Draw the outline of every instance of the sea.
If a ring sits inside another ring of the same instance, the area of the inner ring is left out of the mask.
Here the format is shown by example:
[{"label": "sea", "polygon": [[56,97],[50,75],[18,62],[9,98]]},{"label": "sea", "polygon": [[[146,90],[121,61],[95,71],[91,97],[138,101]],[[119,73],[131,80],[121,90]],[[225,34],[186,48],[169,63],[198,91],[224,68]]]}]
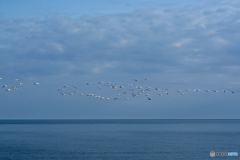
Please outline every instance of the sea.
[{"label": "sea", "polygon": [[[52,120],[0,120],[0,160],[155,160],[182,159],[193,160],[220,159],[229,160],[239,159],[240,147],[240,119],[76,119]],[[234,152],[236,156],[228,156],[219,154],[219,153]],[[213,157],[209,156],[211,151],[218,154]]]}]

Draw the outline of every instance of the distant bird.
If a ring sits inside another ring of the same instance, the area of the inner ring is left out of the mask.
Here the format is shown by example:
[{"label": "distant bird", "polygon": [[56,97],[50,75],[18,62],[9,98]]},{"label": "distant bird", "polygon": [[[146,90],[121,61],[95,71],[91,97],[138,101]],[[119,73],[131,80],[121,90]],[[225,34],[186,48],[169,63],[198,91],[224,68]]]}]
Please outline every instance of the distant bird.
[{"label": "distant bird", "polygon": [[210,90],[205,90],[206,92],[210,92]]},{"label": "distant bird", "polygon": [[111,98],[106,98],[106,100],[109,100]]},{"label": "distant bird", "polygon": [[228,91],[224,90],[222,91],[225,93]]},{"label": "distant bird", "polygon": [[79,87],[77,86],[72,86],[77,89]]},{"label": "distant bird", "polygon": [[6,86],[8,85],[4,85],[4,86],[1,87],[3,88],[8,87]]},{"label": "distant bird", "polygon": [[184,89],[189,92],[191,90],[189,89]]},{"label": "distant bird", "polygon": [[158,93],[157,95],[161,96],[163,95]]},{"label": "distant bird", "polygon": [[11,87],[12,90],[16,90],[18,88],[15,87]]},{"label": "distant bird", "polygon": [[180,93],[182,91],[180,90],[175,90]]},{"label": "distant bird", "polygon": [[114,98],[114,100],[119,100],[119,98]]},{"label": "distant bird", "polygon": [[90,83],[86,82],[85,83],[86,85],[90,85]]},{"label": "distant bird", "polygon": [[136,94],[132,93],[132,96],[134,97],[138,96]]},{"label": "distant bird", "polygon": [[104,82],[102,81],[100,82],[98,82],[98,84],[102,84]]},{"label": "distant bird", "polygon": [[144,79],[147,80],[147,78]]},{"label": "distant bird", "polygon": [[66,85],[64,86],[63,87],[63,88],[67,88],[70,87]]},{"label": "distant bird", "polygon": [[2,80],[2,77],[0,77],[0,80]]},{"label": "distant bird", "polygon": [[196,89],[193,91],[197,92],[202,91],[200,89]]},{"label": "distant bird", "polygon": [[172,94],[169,92],[168,92],[164,92],[168,95]]},{"label": "distant bird", "polygon": [[230,91],[234,94],[236,93],[234,91]]},{"label": "distant bird", "polygon": [[130,98],[125,98],[125,100],[130,100]]},{"label": "distant bird", "polygon": [[154,86],[155,90],[159,90],[159,88],[155,87]]},{"label": "distant bird", "polygon": [[139,80],[134,79],[133,80],[137,82]]},{"label": "distant bird", "polygon": [[214,91],[215,93],[219,91],[213,89],[213,93]]},{"label": "distant bird", "polygon": [[11,89],[6,89],[6,91],[11,91]]},{"label": "distant bird", "polygon": [[22,85],[24,83],[19,83],[17,84]]},{"label": "distant bird", "polygon": [[77,93],[82,96],[83,95],[85,94],[82,93]]},{"label": "distant bird", "polygon": [[21,81],[19,79],[15,79],[16,83],[17,82]]},{"label": "distant bird", "polygon": [[68,95],[62,92],[59,92],[63,95],[65,96]]},{"label": "distant bird", "polygon": [[39,83],[37,82],[35,83],[33,84],[35,85],[39,85]]},{"label": "distant bird", "polygon": [[151,98],[149,97],[146,98],[149,100],[151,100]]}]

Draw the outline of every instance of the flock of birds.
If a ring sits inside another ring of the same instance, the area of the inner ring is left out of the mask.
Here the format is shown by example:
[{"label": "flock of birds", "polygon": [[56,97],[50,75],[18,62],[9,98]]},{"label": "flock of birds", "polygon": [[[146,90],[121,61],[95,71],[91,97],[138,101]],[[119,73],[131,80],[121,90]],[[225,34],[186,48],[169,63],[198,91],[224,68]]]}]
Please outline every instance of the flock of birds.
[{"label": "flock of birds", "polygon": [[[159,96],[167,95],[171,95],[173,92],[178,94],[183,95],[187,92],[193,91],[194,92],[199,92],[202,90],[200,89],[196,89],[192,90],[188,89],[171,91],[169,90],[171,89],[167,88],[152,87],[144,85],[144,87],[140,85],[139,81],[137,79],[133,79],[133,83],[125,85],[115,84],[114,84],[110,82],[105,83],[102,81],[97,82],[92,84],[88,82],[84,82],[87,87],[93,86],[95,88],[93,91],[94,93],[85,93],[78,91],[82,89],[79,88],[84,88],[75,85],[71,86],[65,85],[59,89],[58,90],[59,93],[64,96],[70,95],[71,96],[75,94],[76,95],[91,97],[104,100],[111,100],[109,99],[118,100],[124,100],[128,101],[135,98],[136,97],[140,96],[144,96],[147,100],[152,100],[153,94]],[[108,88],[112,90],[117,92],[109,92],[111,96],[111,99],[109,96],[105,96],[103,95],[107,92],[106,89]],[[206,88],[205,92],[212,92],[216,93],[220,91],[214,89],[212,90],[207,90]],[[222,91],[223,93],[227,93],[229,91],[223,90]],[[237,92],[233,91],[230,91],[230,93],[234,94]],[[146,78],[142,81],[147,81],[148,79]]]},{"label": "flock of birds", "polygon": [[[152,100],[152,93],[158,96],[162,96],[165,94],[170,96],[173,92],[169,90],[171,89],[165,88],[154,87],[146,86],[139,86],[138,80],[137,79],[133,79],[133,83],[125,85],[114,84],[110,82],[105,83],[102,81],[92,84],[88,82],[84,82],[86,86],[90,87],[91,86],[92,86],[96,89],[92,89],[95,93],[84,93],[79,91],[81,87],[80,87],[76,85],[71,86],[65,85],[59,89],[58,90],[59,94],[64,96],[71,95],[69,96],[77,95],[91,97],[103,100],[111,100],[109,99],[118,100],[122,99],[128,101],[129,101],[134,98],[143,95],[148,100]],[[1,87],[6,90],[4,91],[7,92],[17,90],[18,86],[24,85],[23,84],[19,79],[15,79],[15,86],[13,86],[9,87],[6,83]],[[180,90],[178,89],[174,91],[174,92],[183,95],[187,92],[193,91],[194,92],[199,92],[202,90],[200,89],[196,89],[192,90],[188,89]],[[117,91],[113,93],[108,91],[111,95],[110,97],[108,96],[104,96],[106,93],[106,88],[108,88],[112,91]],[[216,93],[220,91],[214,89],[210,90],[205,89],[204,92],[212,92]],[[32,84],[35,85],[40,85],[39,81]],[[223,90],[221,91],[225,93],[229,92],[229,91]],[[231,90],[230,93],[235,94],[236,92]],[[144,80],[145,82],[149,79],[145,78]],[[159,91],[163,92],[165,93],[159,93],[161,92]],[[2,78],[0,78],[1,82]],[[88,91],[91,90],[89,88]]]},{"label": "flock of birds", "polygon": [[[16,85],[14,86],[9,87],[7,84],[5,84],[1,87],[6,90],[4,91],[6,92],[13,91],[18,89],[18,85],[19,86],[23,85],[22,81],[21,83],[19,79],[15,79]],[[38,85],[41,83],[36,82],[34,83],[32,84],[34,85]],[[0,77],[0,82],[2,79],[2,77]]]}]

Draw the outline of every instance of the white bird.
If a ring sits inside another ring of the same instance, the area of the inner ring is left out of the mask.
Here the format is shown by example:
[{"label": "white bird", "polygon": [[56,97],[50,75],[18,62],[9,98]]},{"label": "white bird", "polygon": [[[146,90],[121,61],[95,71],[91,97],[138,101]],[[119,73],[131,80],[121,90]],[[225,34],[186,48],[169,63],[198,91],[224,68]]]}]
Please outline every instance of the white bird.
[{"label": "white bird", "polygon": [[19,79],[15,79],[16,82],[21,81]]},{"label": "white bird", "polygon": [[130,98],[125,98],[125,100],[130,100]]},{"label": "white bird", "polygon": [[6,86],[8,85],[4,85],[4,86],[1,87],[3,88],[8,87]]},{"label": "white bird", "polygon": [[19,83],[17,84],[22,85],[24,83]]},{"label": "white bird", "polygon": [[59,92],[63,95],[65,96],[68,95],[62,92]]},{"label": "white bird", "polygon": [[169,92],[168,92],[164,92],[168,95],[172,94]]},{"label": "white bird", "polygon": [[14,87],[10,87],[13,89],[11,90],[16,90],[18,88]]},{"label": "white bird", "polygon": [[11,91],[11,89],[6,89],[6,91]]},{"label": "white bird", "polygon": [[106,98],[106,100],[109,100],[111,98]]},{"label": "white bird", "polygon": [[33,84],[35,85],[39,85],[39,83],[37,82],[35,83]]}]

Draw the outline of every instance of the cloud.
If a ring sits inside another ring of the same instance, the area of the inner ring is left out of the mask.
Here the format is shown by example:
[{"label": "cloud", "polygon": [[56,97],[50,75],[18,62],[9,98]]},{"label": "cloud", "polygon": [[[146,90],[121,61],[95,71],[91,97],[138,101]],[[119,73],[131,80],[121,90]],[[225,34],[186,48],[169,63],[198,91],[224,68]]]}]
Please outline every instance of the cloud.
[{"label": "cloud", "polygon": [[[239,54],[239,29],[240,25],[238,17],[239,13],[239,9],[230,3],[221,3],[220,7],[213,7],[214,3],[207,3],[209,4],[182,6],[163,10],[151,9],[142,9],[129,12],[114,14],[109,14],[98,16],[89,16],[73,18],[69,16],[53,16],[13,19],[2,19],[0,28],[1,32],[0,49],[2,59],[0,69],[6,74],[13,72],[12,74],[32,74],[37,72],[42,75],[53,75],[68,74],[73,76],[76,74],[85,74],[111,72],[119,72],[119,74],[166,74],[164,68],[171,68],[175,70],[181,69],[184,74],[201,73],[222,73],[221,67],[235,63],[240,59]],[[225,73],[229,76],[235,76],[230,73]]]}]

